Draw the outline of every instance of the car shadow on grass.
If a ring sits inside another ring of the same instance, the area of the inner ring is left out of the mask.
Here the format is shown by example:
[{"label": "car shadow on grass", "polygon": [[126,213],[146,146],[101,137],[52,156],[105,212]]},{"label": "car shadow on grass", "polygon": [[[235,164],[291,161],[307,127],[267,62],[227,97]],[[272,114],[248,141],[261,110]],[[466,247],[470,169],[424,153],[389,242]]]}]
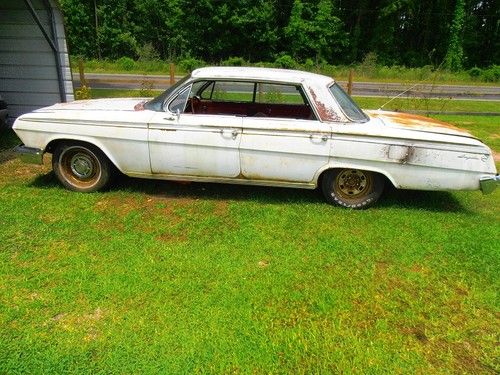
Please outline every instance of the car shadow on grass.
[{"label": "car shadow on grass", "polygon": [[[118,191],[144,194],[158,198],[219,200],[234,201],[254,201],[266,204],[279,204],[283,203],[292,204],[326,204],[319,190],[313,190],[271,187],[228,184],[165,181],[161,180],[131,178],[121,174],[113,182],[109,190],[114,193]],[[468,210],[462,206],[461,202],[450,192],[399,190],[392,187],[387,187],[383,195],[375,205],[376,209],[394,208],[423,210],[433,212],[467,212]],[[63,189],[53,172],[37,176],[31,183],[30,186],[43,189],[54,188]]]},{"label": "car shadow on grass", "polygon": [[389,185],[385,190],[381,198],[377,203],[378,207],[383,208],[385,207],[390,208],[415,209],[433,212],[468,212],[469,210],[463,206],[453,193],[444,191],[431,191],[409,190],[401,190]]}]

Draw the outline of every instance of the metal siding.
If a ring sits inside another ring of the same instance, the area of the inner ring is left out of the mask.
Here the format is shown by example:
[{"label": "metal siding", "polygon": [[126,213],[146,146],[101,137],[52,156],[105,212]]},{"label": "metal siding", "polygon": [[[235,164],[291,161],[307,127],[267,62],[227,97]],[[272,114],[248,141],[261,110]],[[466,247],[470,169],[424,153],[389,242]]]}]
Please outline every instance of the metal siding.
[{"label": "metal siding", "polygon": [[[57,71],[54,54],[49,44],[36,24],[23,1],[15,0],[0,0],[0,92],[9,106],[9,116],[15,117],[38,108],[54,104],[61,101],[60,97]],[[72,78],[64,30],[63,17],[55,2],[49,0],[54,15],[56,36],[64,88],[67,101],[74,101]],[[44,2],[40,0],[31,0],[36,12],[48,34],[52,36],[49,10],[45,8]]]},{"label": "metal siding", "polygon": [[[23,79],[39,79],[48,75],[52,74],[53,66],[49,66],[39,65],[30,66],[22,65],[24,66],[14,65],[2,65],[0,68],[0,80],[5,79],[16,79],[20,77]],[[66,66],[61,68],[66,76],[71,76],[70,67]],[[0,88],[2,85],[0,82]]]}]

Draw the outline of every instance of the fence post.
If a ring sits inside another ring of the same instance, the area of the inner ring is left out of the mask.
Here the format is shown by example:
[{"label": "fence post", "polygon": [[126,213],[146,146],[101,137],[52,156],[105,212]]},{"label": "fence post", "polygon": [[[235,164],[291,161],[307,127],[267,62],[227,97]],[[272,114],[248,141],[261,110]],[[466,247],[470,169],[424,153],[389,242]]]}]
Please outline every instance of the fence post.
[{"label": "fence post", "polygon": [[175,82],[175,65],[172,63],[170,63],[170,85],[173,85]]},{"label": "fence post", "polygon": [[350,96],[352,95],[353,81],[353,69],[350,69],[349,74],[348,82],[347,87],[348,95]]},{"label": "fence post", "polygon": [[85,78],[84,65],[83,60],[84,59],[80,58],[78,60],[78,65],[80,81],[80,87],[87,86],[87,83]]}]

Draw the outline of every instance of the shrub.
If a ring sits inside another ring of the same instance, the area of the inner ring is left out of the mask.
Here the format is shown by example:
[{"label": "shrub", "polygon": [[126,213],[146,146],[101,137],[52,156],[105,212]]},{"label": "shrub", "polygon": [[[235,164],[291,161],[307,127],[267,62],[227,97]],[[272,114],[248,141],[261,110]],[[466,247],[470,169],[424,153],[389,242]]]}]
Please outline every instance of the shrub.
[{"label": "shrub", "polygon": [[483,71],[482,69],[477,67],[472,67],[468,72],[469,76],[476,79],[480,77],[483,73]]},{"label": "shrub", "polygon": [[135,61],[132,59],[128,57],[122,57],[116,61],[117,64],[120,69],[127,71],[133,70],[135,66]]},{"label": "shrub", "polygon": [[244,59],[240,57],[229,57],[228,59],[221,62],[221,65],[226,66],[242,66],[246,65],[246,63]]},{"label": "shrub", "polygon": [[274,63],[266,62],[257,62],[253,64],[254,66],[259,67],[267,68],[271,68],[275,67],[275,65]]},{"label": "shrub", "polygon": [[308,58],[305,62],[303,66],[305,70],[310,71],[312,71],[315,67],[314,61],[312,59]]},{"label": "shrub", "polygon": [[285,54],[277,58],[274,63],[276,67],[287,69],[293,69],[297,66],[297,62],[290,56]]},{"label": "shrub", "polygon": [[87,86],[84,85],[75,91],[75,99],[78,100],[82,100],[91,99],[92,97],[91,88]]},{"label": "shrub", "polygon": [[147,43],[137,49],[137,54],[139,58],[139,61],[150,61],[159,60],[160,56],[151,43]]},{"label": "shrub", "polygon": [[196,69],[205,65],[204,61],[191,57],[187,57],[187,58],[180,60],[178,64],[181,68],[187,72],[191,72]]},{"label": "shrub", "polygon": [[370,52],[365,55],[365,56],[360,66],[362,73],[369,77],[373,76],[374,75],[377,68],[377,61],[378,55],[374,52]]},{"label": "shrub", "polygon": [[500,81],[500,65],[493,65],[488,68],[489,69],[484,69],[482,74],[481,77],[482,81],[489,82],[496,82]]}]

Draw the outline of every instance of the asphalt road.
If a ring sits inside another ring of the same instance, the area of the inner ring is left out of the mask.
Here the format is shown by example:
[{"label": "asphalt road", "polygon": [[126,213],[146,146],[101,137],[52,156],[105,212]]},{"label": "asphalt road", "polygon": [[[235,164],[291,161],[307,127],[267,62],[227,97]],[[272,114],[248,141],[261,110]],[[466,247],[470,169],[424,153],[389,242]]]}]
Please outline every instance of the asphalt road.
[{"label": "asphalt road", "polygon": [[[500,86],[481,86],[459,85],[434,85],[426,83],[419,84],[397,83],[357,82],[355,80],[353,87],[353,95],[358,96],[369,96],[392,97],[402,94],[401,97],[444,98],[483,100],[489,100],[500,101]],[[114,89],[140,89],[144,84],[157,90],[162,90],[169,87],[169,76],[155,75],[114,74],[87,73],[85,77],[91,88]],[[73,78],[75,87],[80,87],[79,77],[76,73]],[[340,85],[346,86],[346,81],[339,81]],[[176,79],[182,78],[177,75]]]}]

